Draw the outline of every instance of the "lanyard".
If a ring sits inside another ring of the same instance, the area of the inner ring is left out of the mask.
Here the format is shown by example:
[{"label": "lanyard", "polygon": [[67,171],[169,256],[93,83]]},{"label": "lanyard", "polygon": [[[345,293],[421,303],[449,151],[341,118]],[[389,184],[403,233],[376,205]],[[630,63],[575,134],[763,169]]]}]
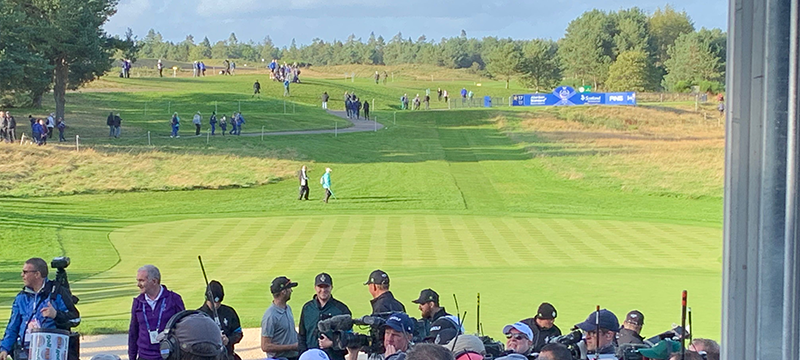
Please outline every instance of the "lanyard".
[{"label": "lanyard", "polygon": [[142,304],[143,311],[143,315],[148,332],[149,331],[158,331],[162,318],[163,313],[165,310],[166,304],[166,300],[162,299],[161,303],[161,307],[159,313],[158,319],[157,326],[155,330],[150,330],[149,323],[146,313],[146,304]]}]

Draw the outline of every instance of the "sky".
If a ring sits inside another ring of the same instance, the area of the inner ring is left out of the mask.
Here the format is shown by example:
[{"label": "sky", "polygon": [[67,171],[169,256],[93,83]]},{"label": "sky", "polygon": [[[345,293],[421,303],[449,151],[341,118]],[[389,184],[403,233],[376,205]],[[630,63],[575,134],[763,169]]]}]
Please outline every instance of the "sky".
[{"label": "sky", "polygon": [[669,2],[650,0],[612,0],[600,1],[578,0],[483,0],[440,1],[421,0],[391,1],[386,0],[120,0],[117,12],[104,27],[110,35],[122,35],[129,27],[141,40],[152,27],[167,40],[180,43],[189,33],[199,42],[205,36],[213,42],[227,39],[233,31],[240,42],[254,41],[259,42],[269,35],[276,47],[288,46],[294,38],[298,45],[308,44],[317,37],[327,42],[335,39],[344,40],[351,34],[366,41],[372,31],[388,40],[399,32],[406,38],[418,39],[422,35],[431,40],[457,36],[465,29],[468,37],[481,38],[487,36],[520,39],[546,38],[555,40],[562,37],[569,22],[584,12],[594,9],[613,11],[636,6],[649,13],[668,4],[679,11],[686,11],[698,30],[702,27],[727,29],[728,2],[724,0],[674,0]]}]

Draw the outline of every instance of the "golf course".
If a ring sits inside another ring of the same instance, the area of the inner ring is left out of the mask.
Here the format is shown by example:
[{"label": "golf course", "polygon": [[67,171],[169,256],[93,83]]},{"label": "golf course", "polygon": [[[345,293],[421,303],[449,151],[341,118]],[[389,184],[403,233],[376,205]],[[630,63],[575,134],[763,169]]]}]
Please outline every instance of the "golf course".
[{"label": "golf course", "polygon": [[[621,321],[629,310],[639,309],[647,318],[642,335],[653,336],[680,322],[681,290],[688,290],[695,337],[719,339],[722,248],[722,180],[724,132],[714,103],[640,101],[637,107],[508,107],[509,96],[531,92],[512,81],[510,86],[465,71],[395,66],[389,83],[374,84],[372,66],[330,67],[310,68],[285,98],[282,84],[270,81],[264,70],[243,70],[235,76],[179,77],[135,76],[128,79],[108,76],[66,95],[67,142],[50,141],[46,146],[0,144],[0,321],[5,322],[14,296],[21,289],[20,268],[29,257],[70,256],[69,276],[83,321],[76,330],[86,334],[123,333],[129,328],[131,300],[137,295],[136,270],[150,263],[160,268],[164,285],[182,295],[188,309],[201,306],[205,287],[197,256],[202,256],[208,276],[225,285],[225,303],[237,309],[244,327],[257,327],[270,302],[269,283],[282,274],[299,283],[289,303],[297,320],[303,303],[313,297],[313,276],[325,270],[334,278],[333,294],[359,316],[370,313],[370,295],[363,284],[372,270],[380,268],[390,274],[392,291],[412,316],[420,316],[413,301],[425,287],[437,290],[447,311],[456,313],[455,294],[467,332],[477,332],[476,295],[480,293],[480,322],[485,333],[499,340],[502,326],[533,315],[541,301],[551,302],[558,311],[557,324],[563,331],[584,320],[598,305],[614,312]],[[320,96],[329,93],[329,110],[342,111],[345,90],[370,103],[372,118],[385,127],[376,131],[338,133],[353,123],[321,108]],[[246,119],[241,136],[209,135],[208,117],[215,110],[220,117],[240,110]],[[9,109],[19,122],[18,133],[30,133],[26,116],[44,117],[55,107],[49,95],[42,109]],[[400,96],[424,96],[426,89],[431,91],[431,110],[400,110]],[[310,201],[298,201],[297,170],[308,165],[311,186]],[[326,205],[318,179],[329,166],[335,198]],[[111,111],[123,118],[120,138],[108,137],[106,118]],[[180,138],[170,138],[170,118],[176,111],[181,118]],[[459,92],[463,87],[476,93],[472,108],[461,104]],[[196,137],[192,117],[198,110],[204,119],[201,135]],[[456,106],[437,99],[436,89],[447,89]],[[273,134],[293,130],[334,130],[326,133]],[[262,96],[252,96],[252,84],[260,80]],[[492,96],[495,107],[483,108],[483,96]]]}]

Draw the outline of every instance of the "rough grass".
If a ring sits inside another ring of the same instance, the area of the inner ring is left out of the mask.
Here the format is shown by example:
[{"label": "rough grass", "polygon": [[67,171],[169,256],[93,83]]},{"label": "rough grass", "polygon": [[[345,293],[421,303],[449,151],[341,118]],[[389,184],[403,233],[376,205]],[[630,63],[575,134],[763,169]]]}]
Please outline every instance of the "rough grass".
[{"label": "rough grass", "polygon": [[0,196],[45,196],[87,193],[155,190],[216,189],[230,187],[247,187],[266,184],[291,175],[297,166],[295,162],[288,160],[278,160],[267,154],[261,157],[238,156],[229,154],[220,155],[210,154],[164,152],[157,149],[122,152],[110,152],[89,148],[78,152],[66,147],[41,147],[0,144]]},{"label": "rough grass", "polygon": [[635,107],[554,108],[543,111],[508,116],[496,119],[497,124],[510,138],[524,145],[531,155],[541,159],[548,169],[569,180],[587,182],[595,186],[608,187],[663,196],[700,197],[704,196],[721,197],[723,180],[724,131],[709,104],[697,113],[687,105],[675,105],[668,107],[643,106]]}]

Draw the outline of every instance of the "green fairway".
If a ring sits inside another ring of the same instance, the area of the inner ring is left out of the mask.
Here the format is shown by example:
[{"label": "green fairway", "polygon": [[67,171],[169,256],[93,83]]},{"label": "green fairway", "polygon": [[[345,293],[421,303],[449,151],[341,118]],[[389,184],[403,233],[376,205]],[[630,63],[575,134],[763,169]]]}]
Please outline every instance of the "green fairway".
[{"label": "green fairway", "polygon": [[[360,315],[369,312],[369,295],[363,284],[370,271],[380,267],[391,275],[393,290],[412,315],[419,316],[411,301],[425,288],[437,289],[447,310],[455,312],[452,294],[457,294],[462,312],[467,310],[466,329],[475,331],[475,294],[482,293],[481,318],[487,333],[497,338],[503,325],[533,315],[540,301],[551,301],[560,312],[556,322],[563,330],[584,319],[598,304],[622,316],[636,307],[649,319],[643,333],[651,335],[680,321],[680,290],[688,289],[697,336],[719,338],[722,199],[713,171],[697,171],[669,158],[660,153],[632,159],[624,144],[638,139],[621,136],[601,151],[591,148],[597,141],[575,145],[552,140],[523,126],[536,113],[551,110],[482,109],[460,110],[421,111],[393,112],[400,95],[446,85],[451,93],[476,82],[430,82],[405,80],[377,86],[367,80],[308,79],[293,88],[294,114],[283,114],[282,86],[262,79],[264,99],[249,99],[248,89],[257,75],[195,79],[106,79],[107,92],[70,93],[68,112],[87,115],[74,121],[76,132],[84,133],[95,157],[113,157],[152,152],[182,160],[171,167],[122,162],[118,167],[146,169],[138,173],[116,173],[79,158],[54,170],[6,171],[0,178],[5,183],[26,179],[22,185],[0,189],[6,197],[0,199],[0,322],[20,287],[19,272],[23,260],[34,255],[47,258],[65,253],[74,260],[69,272],[79,297],[83,332],[119,332],[127,329],[131,298],[137,294],[135,271],[148,262],[161,268],[165,284],[183,295],[188,307],[199,307],[204,286],[196,256],[202,255],[210,276],[226,286],[226,302],[238,309],[245,326],[255,327],[269,303],[268,285],[272,278],[283,274],[300,283],[291,303],[298,318],[301,304],[311,297],[313,276],[325,270],[335,278],[334,294]],[[223,101],[227,114],[241,106],[248,121],[243,131],[331,128],[337,119],[318,108],[321,91],[330,91],[332,108],[341,108],[341,93],[349,90],[376,101],[376,113],[385,130],[363,133],[254,137],[180,138],[155,137],[151,148],[144,137],[147,131],[167,133],[168,111],[180,111],[188,134],[193,110],[207,114]],[[590,122],[592,108],[557,114],[550,123],[592,125],[591,131],[634,131],[607,118],[604,123]],[[270,180],[256,179],[244,184],[219,182],[211,160],[231,162],[222,172],[265,172]],[[99,183],[149,176],[179,181],[182,186],[165,188],[149,183],[115,191]],[[123,138],[106,139],[105,116],[110,109],[124,109]],[[312,201],[298,201],[294,169],[308,164]],[[331,167],[336,200],[323,204],[318,180],[325,167]],[[77,195],[35,197],[39,194],[57,194],[54,183],[84,180],[88,175],[98,183],[83,182],[80,189],[58,190]],[[504,90],[500,81],[481,84],[487,95],[503,97],[523,89]],[[721,155],[702,147],[698,156],[706,159]],[[15,147],[0,144],[1,154],[13,154]],[[669,142],[666,152],[677,149],[678,140]],[[222,190],[162,191],[217,188]],[[656,108],[643,116],[658,116]]]},{"label": "green fairway", "polygon": [[[113,231],[108,238],[121,255],[121,262],[111,270],[74,286],[89,302],[81,308],[87,325],[99,320],[126,322],[129,298],[137,293],[130,280],[140,265],[151,262],[164,269],[164,283],[183,295],[189,307],[202,303],[202,281],[195,256],[203,255],[210,276],[223,282],[228,289],[226,297],[245,319],[245,326],[258,326],[258,318],[270,301],[265,291],[272,276],[285,274],[301,284],[294,296],[296,310],[312,293],[312,278],[322,270],[331,273],[336,282],[336,296],[350,305],[355,314],[369,314],[368,293],[362,284],[370,270],[381,268],[391,274],[393,290],[413,315],[416,311],[411,301],[423,287],[432,287],[441,293],[443,304],[453,310],[453,294],[458,294],[461,307],[469,312],[465,327],[475,328],[475,293],[483,293],[483,326],[495,336],[506,322],[531,315],[540,300],[558,304],[561,326],[577,323],[597,303],[622,314],[637,306],[648,315],[649,329],[666,329],[677,313],[677,289],[686,288],[692,293],[698,333],[714,333],[715,309],[719,307],[718,286],[708,286],[707,282],[716,277],[716,263],[703,260],[717,255],[719,229],[654,223],[509,216],[431,215],[315,215],[197,219],[133,225]],[[104,301],[92,302],[94,296],[109,296]],[[675,277],[682,272],[692,276]]]}]

